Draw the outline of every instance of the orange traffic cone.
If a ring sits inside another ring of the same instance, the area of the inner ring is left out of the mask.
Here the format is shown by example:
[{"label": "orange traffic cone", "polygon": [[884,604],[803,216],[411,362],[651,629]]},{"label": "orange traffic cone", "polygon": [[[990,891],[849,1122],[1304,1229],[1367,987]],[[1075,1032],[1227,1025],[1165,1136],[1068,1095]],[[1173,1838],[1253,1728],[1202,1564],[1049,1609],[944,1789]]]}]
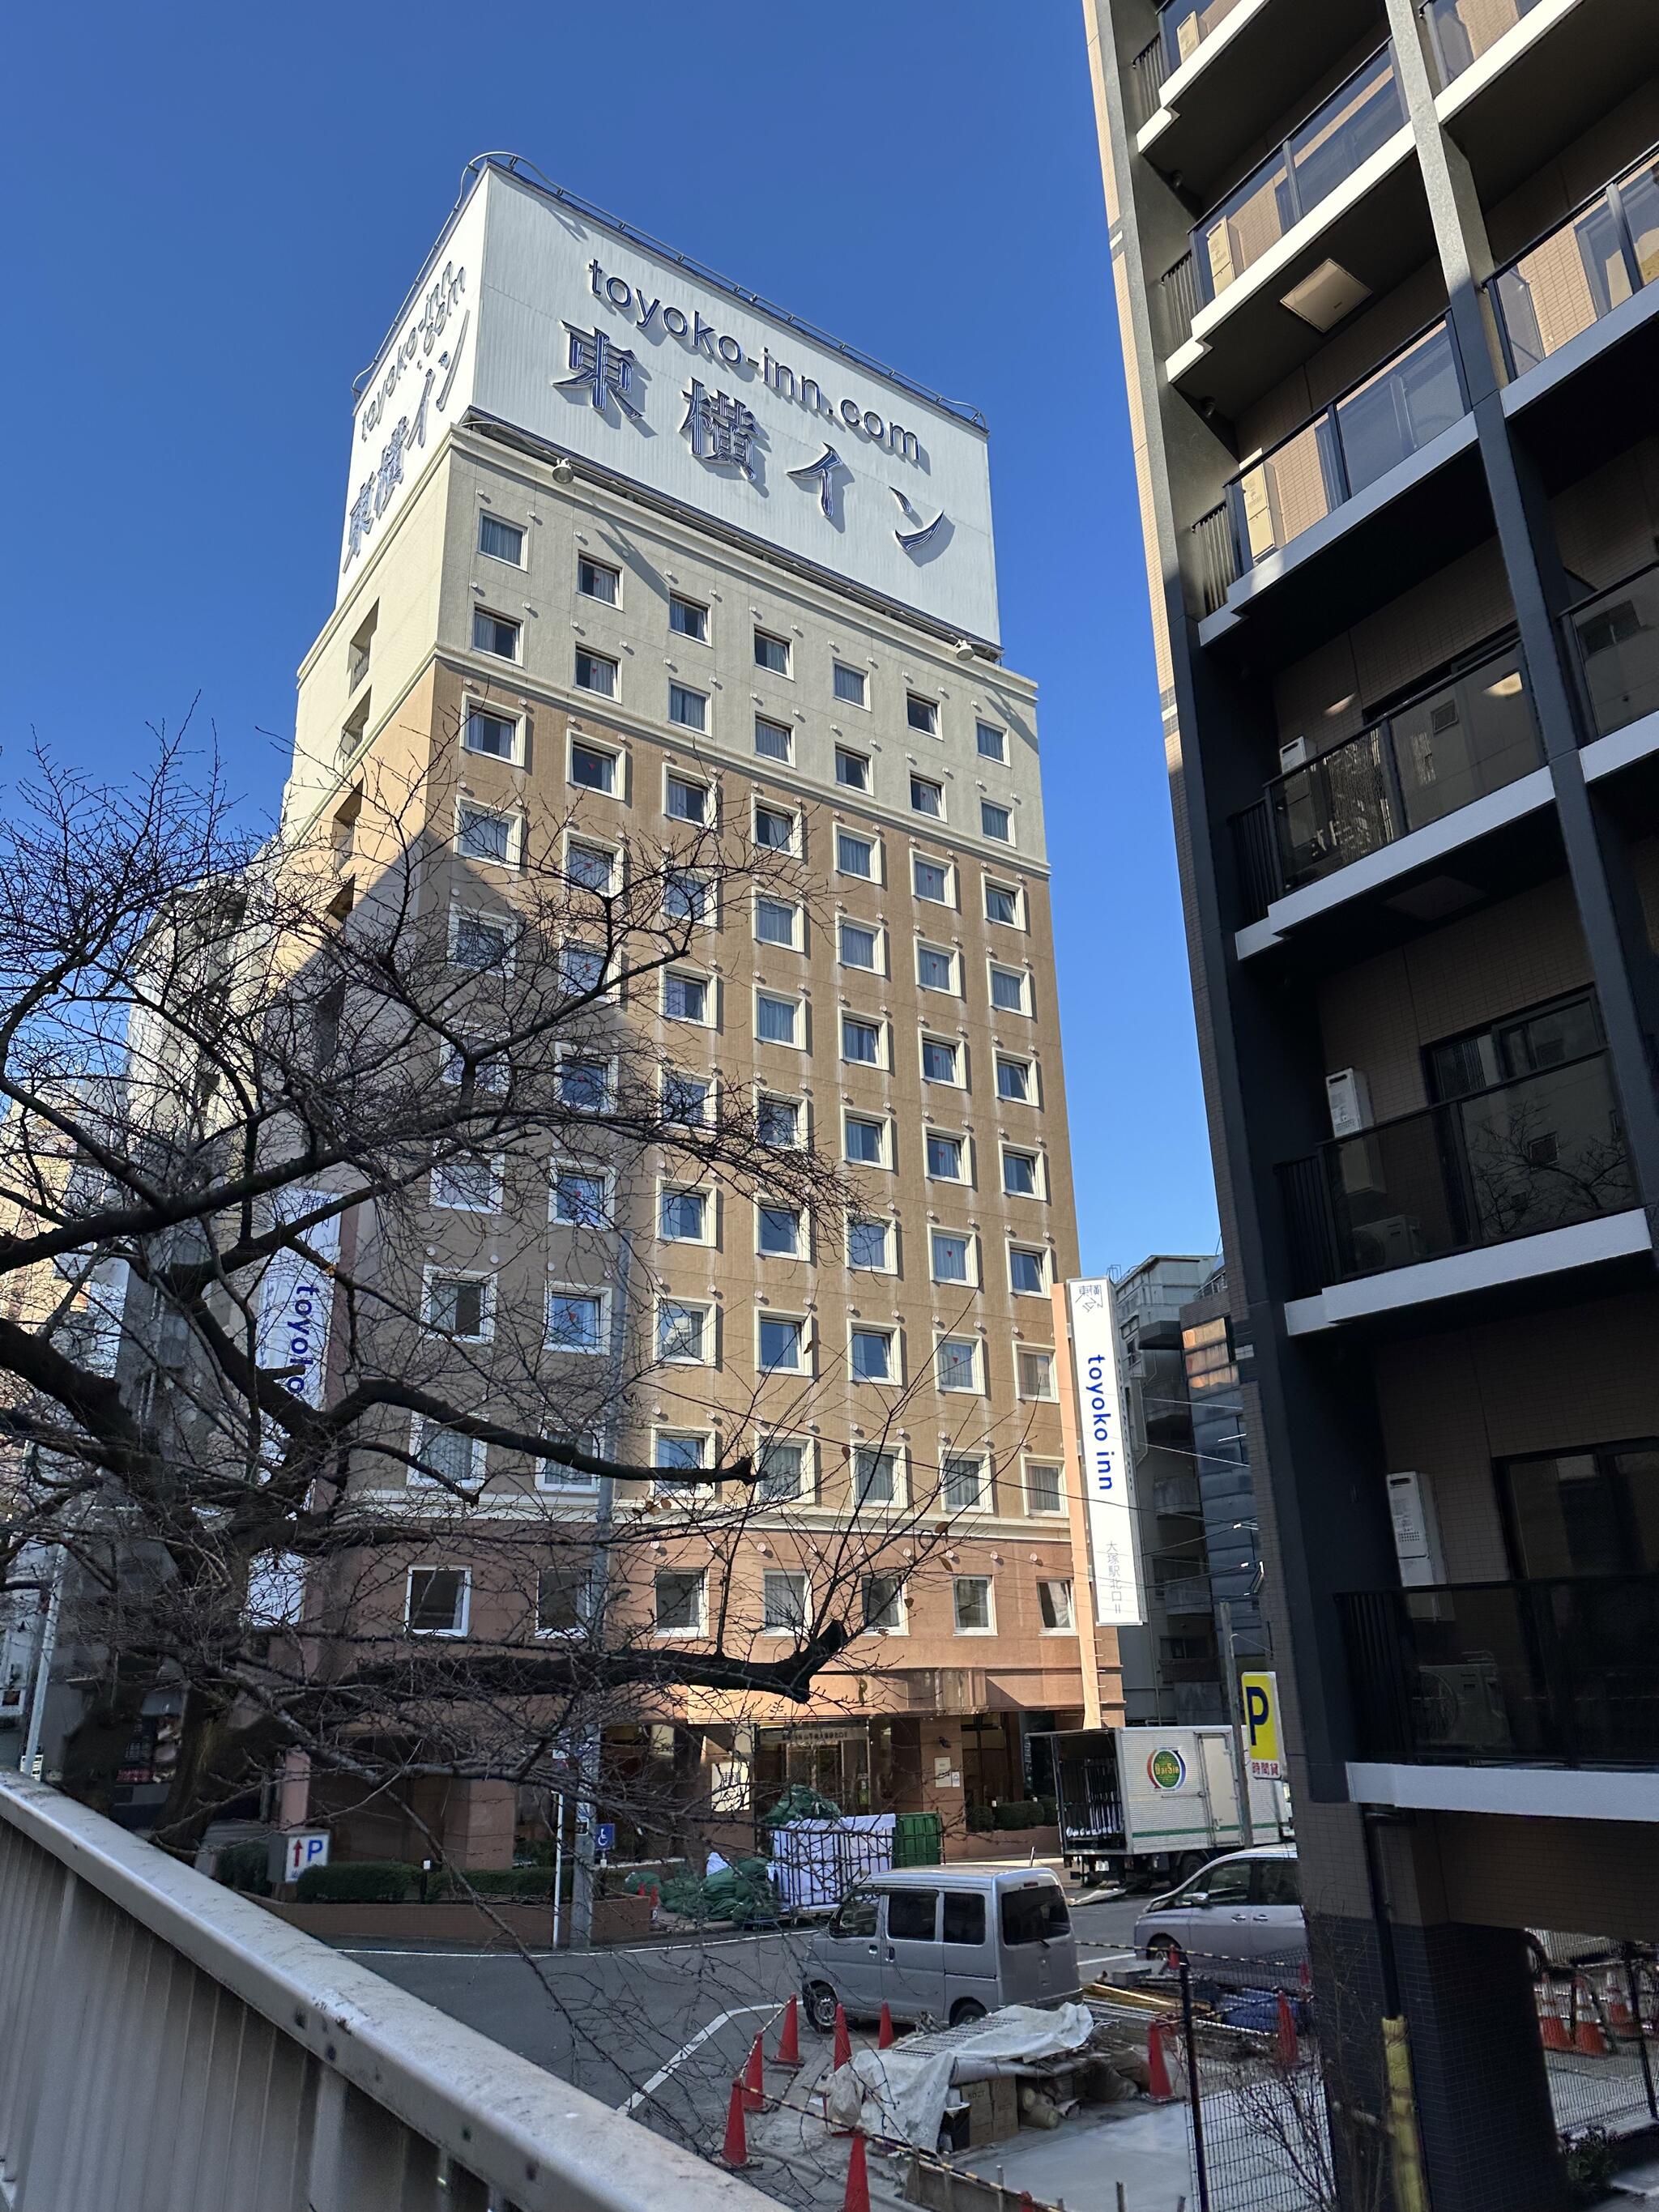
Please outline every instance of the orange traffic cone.
[{"label": "orange traffic cone", "polygon": [[1540,2022],[1541,2044],[1546,2050],[1565,2051],[1573,2047],[1556,1996],[1552,1989],[1546,1987],[1540,1996]]},{"label": "orange traffic cone", "polygon": [[854,2133],[852,2139],[842,2212],[871,2212],[871,2207],[865,2139],[861,2134]]},{"label": "orange traffic cone", "polygon": [[1278,1997],[1277,2047],[1279,2062],[1286,2069],[1292,2069],[1298,2063],[1299,2055],[1297,2034],[1294,2015],[1287,1996],[1282,1991]]},{"label": "orange traffic cone", "polygon": [[799,1998],[793,1994],[787,2001],[780,2036],[777,2056],[774,2063],[779,2069],[797,2069],[802,2064],[799,2038]]},{"label": "orange traffic cone", "polygon": [[750,2112],[761,2110],[764,2102],[763,2037],[757,2033],[751,2046],[744,2068],[741,2081],[744,2107]]},{"label": "orange traffic cone", "polygon": [[878,2043],[878,2049],[884,2050],[891,2046],[895,2040],[895,2032],[889,2003],[884,2001],[880,2009]]},{"label": "orange traffic cone", "polygon": [[1603,1987],[1604,2008],[1608,2026],[1616,2037],[1632,2037],[1638,2033],[1638,2022],[1631,2008],[1627,1990],[1623,1976],[1615,1969],[1609,1969],[1604,1976]]},{"label": "orange traffic cone", "polygon": [[844,2008],[838,2002],[835,2012],[832,2053],[832,2068],[838,2069],[849,2063],[851,2059],[850,2040]]},{"label": "orange traffic cone", "polygon": [[1170,2101],[1174,2094],[1164,2044],[1169,2026],[1162,2021],[1153,2020],[1149,2027],[1147,2059],[1148,2073],[1148,2094],[1154,2101]]},{"label": "orange traffic cone", "polygon": [[1593,2009],[1588,2008],[1578,2014],[1573,2039],[1573,2047],[1579,2054],[1595,2057],[1604,2057],[1610,2055],[1610,2046]]},{"label": "orange traffic cone", "polygon": [[740,2080],[734,2079],[732,2085],[724,2141],[718,2163],[732,2171],[744,2170],[752,2163],[747,2154],[744,2089]]}]

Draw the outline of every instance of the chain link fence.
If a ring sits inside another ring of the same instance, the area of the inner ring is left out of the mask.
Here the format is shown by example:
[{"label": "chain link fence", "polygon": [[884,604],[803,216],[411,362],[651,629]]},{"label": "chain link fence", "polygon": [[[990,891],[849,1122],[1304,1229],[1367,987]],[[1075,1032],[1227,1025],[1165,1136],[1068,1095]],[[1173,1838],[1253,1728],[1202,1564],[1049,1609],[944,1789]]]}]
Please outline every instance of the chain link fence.
[{"label": "chain link fence", "polygon": [[1654,1947],[1577,1934],[1531,1931],[1528,1936],[1540,2031],[1557,2130],[1568,2143],[1596,2129],[1614,2136],[1659,2122],[1659,2069],[1653,2042],[1659,2031],[1659,1956]]}]

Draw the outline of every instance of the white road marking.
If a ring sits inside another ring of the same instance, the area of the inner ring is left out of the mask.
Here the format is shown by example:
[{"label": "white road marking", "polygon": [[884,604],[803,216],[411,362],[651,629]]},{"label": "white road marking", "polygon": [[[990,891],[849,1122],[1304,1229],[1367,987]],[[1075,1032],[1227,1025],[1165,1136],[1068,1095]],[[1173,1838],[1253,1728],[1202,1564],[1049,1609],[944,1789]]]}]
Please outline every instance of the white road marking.
[{"label": "white road marking", "polygon": [[1079,1969],[1096,1967],[1107,1965],[1127,1963],[1134,1960],[1139,1955],[1133,1948],[1126,1948],[1103,1954],[1079,1958]]},{"label": "white road marking", "polygon": [[647,2100],[672,2076],[681,2063],[732,2020],[760,2012],[777,2012],[782,2010],[781,2002],[774,2000],[726,2010],[719,2014],[617,2108],[623,2115],[630,2112]]}]

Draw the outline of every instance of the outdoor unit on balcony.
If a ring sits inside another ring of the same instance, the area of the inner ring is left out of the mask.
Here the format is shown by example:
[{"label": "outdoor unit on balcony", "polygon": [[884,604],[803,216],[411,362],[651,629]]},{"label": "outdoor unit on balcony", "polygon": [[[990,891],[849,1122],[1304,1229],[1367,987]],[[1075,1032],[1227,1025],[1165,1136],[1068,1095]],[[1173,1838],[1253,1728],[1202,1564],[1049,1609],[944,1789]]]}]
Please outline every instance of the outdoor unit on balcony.
[{"label": "outdoor unit on balcony", "polygon": [[1279,757],[1280,774],[1288,775],[1305,766],[1310,757],[1308,740],[1305,736],[1298,736],[1279,748]]},{"label": "outdoor unit on balcony", "polygon": [[1502,1683],[1496,1662],[1487,1656],[1466,1662],[1420,1667],[1416,1671],[1416,1699],[1424,1731],[1434,1742],[1449,1747],[1465,1747],[1473,1751],[1510,1749],[1513,1740],[1504,1703]]},{"label": "outdoor unit on balcony", "polygon": [[1360,1134],[1371,1127],[1372,1116],[1368,1083],[1363,1071],[1350,1068],[1327,1074],[1326,1082],[1333,1137],[1339,1139]]},{"label": "outdoor unit on balcony", "polygon": [[1352,1232],[1353,1249],[1364,1272],[1380,1271],[1411,1264],[1425,1257],[1419,1222],[1409,1217],[1396,1215],[1355,1227]]}]

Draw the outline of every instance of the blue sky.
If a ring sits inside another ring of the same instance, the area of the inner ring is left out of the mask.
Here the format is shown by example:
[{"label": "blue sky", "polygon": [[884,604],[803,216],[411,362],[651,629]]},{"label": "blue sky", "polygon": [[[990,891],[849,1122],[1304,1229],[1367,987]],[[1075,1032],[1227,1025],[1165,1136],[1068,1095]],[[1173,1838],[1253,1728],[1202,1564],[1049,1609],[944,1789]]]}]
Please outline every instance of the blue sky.
[{"label": "blue sky", "polygon": [[567,186],[935,388],[978,404],[990,421],[1004,642],[1009,662],[1038,679],[1070,1108],[1085,1267],[1131,1264],[1151,1250],[1209,1251],[1215,1231],[1080,8],[1068,0],[839,0],[832,10],[640,0],[625,8],[501,1],[483,11],[416,4],[352,13],[302,0],[276,9],[94,6],[24,12],[8,33],[15,87],[4,153],[13,219],[1,392],[11,431],[3,603],[19,625],[0,724],[0,775],[14,772],[34,731],[88,773],[118,774],[197,697],[251,806],[275,805],[292,729],[295,670],[329,610],[349,446],[350,380],[368,362],[451,204],[466,159],[484,149],[521,152]]}]

